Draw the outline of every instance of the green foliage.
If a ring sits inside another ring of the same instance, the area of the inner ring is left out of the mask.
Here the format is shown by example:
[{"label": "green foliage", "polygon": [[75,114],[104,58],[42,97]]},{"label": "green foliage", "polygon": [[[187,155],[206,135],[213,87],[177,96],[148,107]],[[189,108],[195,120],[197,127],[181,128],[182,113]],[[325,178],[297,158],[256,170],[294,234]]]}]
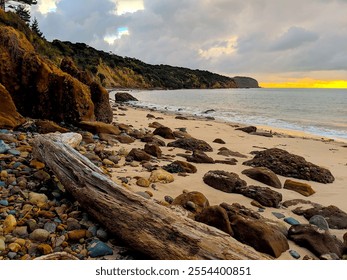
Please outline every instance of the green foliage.
[{"label": "green foliage", "polygon": [[38,22],[36,16],[31,24],[31,26],[30,26],[32,31],[38,35],[38,36],[42,38],[44,37],[42,32],[40,31]]},{"label": "green foliage", "polygon": [[30,10],[26,7],[28,6],[21,5],[17,5],[14,10],[17,15],[26,23],[29,24],[29,23],[31,19]]}]

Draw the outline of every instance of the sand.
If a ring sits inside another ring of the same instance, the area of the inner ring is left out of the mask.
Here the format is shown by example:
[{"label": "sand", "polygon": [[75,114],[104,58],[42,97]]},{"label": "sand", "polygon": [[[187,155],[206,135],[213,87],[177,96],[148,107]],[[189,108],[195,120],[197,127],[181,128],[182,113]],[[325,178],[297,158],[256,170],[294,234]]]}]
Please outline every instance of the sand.
[{"label": "sand", "polygon": [[[315,136],[295,131],[281,130],[269,127],[261,127],[261,129],[270,130],[277,135],[272,138],[248,134],[244,132],[235,130],[235,126],[240,124],[226,123],[189,116],[189,120],[174,119],[176,115],[162,112],[151,111],[141,108],[127,107],[127,111],[114,111],[114,122],[131,125],[137,129],[144,129],[155,130],[147,125],[155,121],[173,129],[185,127],[188,133],[195,138],[204,140],[212,146],[214,151],[206,154],[215,159],[225,159],[225,157],[217,155],[218,149],[222,147],[247,155],[248,159],[236,158],[238,162],[235,166],[223,164],[194,164],[197,168],[197,173],[184,177],[174,174],[175,181],[169,184],[156,183],[156,189],[138,187],[134,178],[127,185],[130,190],[136,192],[149,190],[153,195],[153,199],[164,202],[164,197],[168,195],[174,198],[181,194],[184,190],[202,192],[208,199],[211,205],[217,205],[223,202],[230,204],[237,202],[256,211],[259,209],[251,205],[252,200],[241,195],[225,193],[210,187],[204,183],[202,179],[205,173],[211,170],[223,170],[236,173],[250,185],[267,186],[240,173],[249,167],[242,165],[244,161],[252,159],[251,151],[277,147],[286,150],[291,153],[303,156],[308,161],[320,166],[328,168],[336,178],[332,184],[324,184],[295,179],[311,185],[316,193],[307,198],[293,191],[282,189],[273,189],[282,193],[284,201],[297,198],[309,200],[326,206],[335,205],[347,213],[347,143]],[[142,166],[132,167],[127,165],[112,170],[112,179],[120,184],[119,176],[133,178],[138,175],[149,179],[150,172],[145,170]],[[285,207],[277,209],[268,207],[261,215],[278,221],[271,212],[276,211],[294,218],[303,223],[308,223],[302,216],[297,216]],[[166,147],[161,147],[164,155],[172,157],[172,160],[180,160],[185,161],[184,157],[174,156],[179,153],[186,153],[182,149]],[[145,144],[138,140],[133,144],[118,144],[112,149],[119,150],[122,146],[129,151],[134,147],[143,148]],[[290,241],[290,248],[300,253],[301,257],[307,255],[314,257],[312,253],[305,249],[299,247]],[[331,232],[341,239],[346,230],[331,230]],[[156,162],[160,166],[167,165],[171,160],[163,159]],[[287,251],[281,255],[279,259],[293,259]],[[215,138],[222,138],[227,144],[212,143]],[[146,117],[148,113],[154,115],[157,119],[150,119]],[[287,178],[279,176],[282,185]],[[162,139],[167,143],[173,141]]]}]

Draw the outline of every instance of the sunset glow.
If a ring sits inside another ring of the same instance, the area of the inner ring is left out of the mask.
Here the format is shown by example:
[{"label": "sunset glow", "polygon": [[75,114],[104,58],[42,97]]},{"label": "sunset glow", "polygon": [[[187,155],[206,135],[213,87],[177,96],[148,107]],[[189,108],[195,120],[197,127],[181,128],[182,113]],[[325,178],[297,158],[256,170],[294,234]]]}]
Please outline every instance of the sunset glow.
[{"label": "sunset glow", "polygon": [[268,82],[260,83],[260,86],[264,88],[347,88],[347,80],[339,80],[327,81],[319,80],[307,79],[303,79],[301,80],[286,82],[280,82],[272,83]]}]

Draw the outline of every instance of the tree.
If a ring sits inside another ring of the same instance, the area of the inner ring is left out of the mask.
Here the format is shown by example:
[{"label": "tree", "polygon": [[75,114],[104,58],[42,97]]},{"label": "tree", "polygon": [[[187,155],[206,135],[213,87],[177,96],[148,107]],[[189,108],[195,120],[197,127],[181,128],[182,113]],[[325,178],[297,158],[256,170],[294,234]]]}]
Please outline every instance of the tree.
[{"label": "tree", "polygon": [[44,37],[42,32],[40,31],[38,22],[36,17],[35,17],[30,27],[31,27],[31,30],[36,33],[39,37],[43,38]]},{"label": "tree", "polygon": [[14,8],[15,13],[25,22],[26,22],[28,25],[31,19],[30,10],[26,7],[28,6],[22,5],[18,5],[18,6]]},{"label": "tree", "polygon": [[7,0],[0,0],[0,8],[1,8],[5,10],[6,9],[6,5],[5,4],[7,3],[8,8],[16,10],[14,9],[20,5],[27,5],[32,6],[30,5],[35,5],[37,4],[37,0],[21,0],[17,1]]}]

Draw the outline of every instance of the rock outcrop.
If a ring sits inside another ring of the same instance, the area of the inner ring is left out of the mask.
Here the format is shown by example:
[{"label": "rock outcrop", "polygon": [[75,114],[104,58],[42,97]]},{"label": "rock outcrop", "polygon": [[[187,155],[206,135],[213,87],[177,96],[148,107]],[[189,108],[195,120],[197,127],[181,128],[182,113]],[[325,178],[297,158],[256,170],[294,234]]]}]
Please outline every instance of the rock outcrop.
[{"label": "rock outcrop", "polygon": [[259,88],[259,86],[258,81],[252,78],[248,77],[245,77],[237,76],[233,78],[236,84],[237,88]]},{"label": "rock outcrop", "polygon": [[275,173],[269,169],[264,167],[257,167],[248,169],[242,171],[242,175],[243,174],[253,179],[275,188],[281,189],[282,187],[281,183],[279,179]]}]

